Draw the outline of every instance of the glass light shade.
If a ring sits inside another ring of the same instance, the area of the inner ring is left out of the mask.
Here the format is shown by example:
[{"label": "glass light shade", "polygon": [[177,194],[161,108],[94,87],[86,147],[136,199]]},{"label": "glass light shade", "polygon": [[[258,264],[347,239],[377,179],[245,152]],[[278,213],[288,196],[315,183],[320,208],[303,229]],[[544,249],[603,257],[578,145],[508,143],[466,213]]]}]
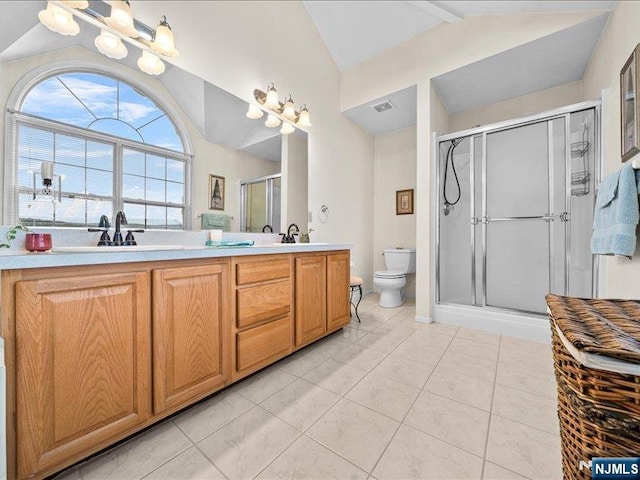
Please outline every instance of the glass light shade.
[{"label": "glass light shade", "polygon": [[270,128],[274,128],[279,126],[281,122],[279,118],[272,114],[269,114],[267,119],[264,125]]},{"label": "glass light shade", "polygon": [[115,0],[111,2],[111,16],[104,19],[107,25],[130,37],[135,38],[139,37],[139,32],[135,29],[131,9],[127,1],[120,0]]},{"label": "glass light shade", "polygon": [[300,111],[297,123],[297,125],[304,127],[311,127],[312,125],[310,121],[310,117],[309,112],[306,106],[302,106]]},{"label": "glass light shade", "polygon": [[293,133],[295,130],[294,126],[287,122],[283,122],[282,128],[280,129],[280,133],[285,135]]},{"label": "glass light shade", "polygon": [[273,86],[274,85],[270,85],[267,91],[266,97],[264,105],[268,108],[273,109],[279,109],[279,103],[278,96],[277,92]]},{"label": "glass light shade", "polygon": [[285,101],[284,107],[282,115],[286,118],[295,121],[296,116],[295,107],[294,103],[290,96]]},{"label": "glass light shade", "polygon": [[46,27],[55,32],[65,35],[74,36],[78,34],[80,30],[79,26],[71,13],[50,2],[48,2],[46,9],[39,12],[38,16],[40,20]]},{"label": "glass light shade", "polygon": [[156,29],[155,34],[155,38],[151,45],[154,50],[163,55],[170,57],[178,56],[179,52],[175,49],[175,40],[173,32],[166,22],[167,21],[162,20]]},{"label": "glass light shade", "polygon": [[251,105],[250,103],[248,112],[246,113],[246,117],[250,119],[261,119],[264,114],[263,110],[252,104]]},{"label": "glass light shade", "polygon": [[83,10],[87,8],[88,8],[89,5],[88,0],[63,0],[63,3],[71,8]]},{"label": "glass light shade", "polygon": [[143,49],[141,57],[140,57],[137,62],[138,67],[144,72],[151,75],[159,75],[165,71],[165,66],[161,59],[155,55]]},{"label": "glass light shade", "polygon": [[102,30],[100,35],[95,39],[94,43],[97,49],[103,54],[110,58],[117,59],[121,59],[126,57],[128,53],[127,49],[120,38],[104,30]]}]

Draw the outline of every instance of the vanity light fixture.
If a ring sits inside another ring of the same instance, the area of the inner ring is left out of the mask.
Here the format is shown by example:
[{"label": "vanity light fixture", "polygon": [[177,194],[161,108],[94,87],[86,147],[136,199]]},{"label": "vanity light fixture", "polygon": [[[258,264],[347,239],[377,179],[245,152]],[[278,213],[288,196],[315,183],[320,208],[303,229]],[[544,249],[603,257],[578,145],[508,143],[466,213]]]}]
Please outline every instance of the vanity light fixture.
[{"label": "vanity light fixture", "polygon": [[128,53],[127,49],[121,40],[121,39],[107,31],[102,30],[99,36],[95,39],[94,43],[97,49],[103,54],[110,58],[117,59],[121,59],[126,57]]},{"label": "vanity light fixture", "polygon": [[250,103],[248,112],[246,113],[246,117],[250,119],[259,119],[263,117],[264,113],[264,111],[255,105],[251,104]]},{"label": "vanity light fixture", "polygon": [[132,38],[136,38],[140,35],[134,26],[133,17],[129,1],[127,0],[113,0],[111,3],[111,12],[110,16],[104,19],[105,23],[122,34]]},{"label": "vanity light fixture", "polygon": [[89,4],[88,0],[62,0],[64,4],[72,8],[83,10],[88,8]]},{"label": "vanity light fixture", "polygon": [[275,110],[279,109],[280,105],[277,92],[273,83],[268,86],[266,95],[264,101],[264,106],[270,109]]},{"label": "vanity light fixture", "polygon": [[273,114],[269,114],[266,121],[265,122],[265,126],[272,128],[278,127],[280,125],[281,121],[277,116]]},{"label": "vanity light fixture", "polygon": [[174,35],[169,24],[166,22],[166,16],[163,15],[156,29],[154,38],[151,44],[152,48],[161,54],[170,57],[174,57],[178,56],[178,52],[175,47],[175,42]]},{"label": "vanity light fixture", "polygon": [[73,19],[73,15],[68,11],[50,2],[48,2],[45,10],[40,11],[38,15],[40,22],[53,31],[66,36],[76,36],[80,31],[78,23]]},{"label": "vanity light fixture", "polygon": [[[47,8],[39,13],[40,21],[50,29],[64,35],[77,35],[80,29],[74,18],[82,20],[100,29],[100,35],[95,39],[94,44],[99,51],[110,58],[121,59],[127,56],[128,52],[123,41],[140,49],[143,53],[136,63],[143,72],[153,75],[159,75],[165,71],[165,65],[160,57],[176,57],[179,53],[175,46],[175,38],[164,14],[155,30],[141,23],[134,20],[129,0],[116,0],[110,1],[110,16],[106,17],[103,13],[108,6],[99,7],[90,4],[85,0],[48,0]],[[106,2],[95,2],[100,5]]]},{"label": "vanity light fixture", "polygon": [[[259,89],[254,89],[254,97],[257,103],[267,109],[270,110],[279,116],[291,122],[287,128],[284,124],[281,133],[287,134],[295,131],[289,129],[295,126],[306,127],[311,127],[310,117],[308,109],[306,105],[302,105],[299,111],[295,111],[295,106],[292,98],[290,94],[286,96],[283,103],[278,100],[277,92],[273,83],[270,83],[266,93]],[[261,118],[262,114],[257,112],[260,109],[254,105],[250,105],[249,110],[246,115],[249,118]],[[277,124],[271,117],[278,119],[276,115],[270,114],[265,126],[274,127],[279,126],[279,119]]]},{"label": "vanity light fixture", "polygon": [[163,62],[155,55],[151,53],[144,49],[141,56],[137,62],[138,67],[144,72],[151,75],[159,75],[165,71],[165,66]]},{"label": "vanity light fixture", "polygon": [[297,121],[298,125],[305,127],[311,127],[312,125],[310,121],[310,117],[308,109],[306,105],[302,105],[302,106],[298,115]]},{"label": "vanity light fixture", "polygon": [[280,130],[280,133],[283,134],[287,135],[293,133],[295,130],[295,128],[291,123],[287,122],[283,122],[282,127]]}]

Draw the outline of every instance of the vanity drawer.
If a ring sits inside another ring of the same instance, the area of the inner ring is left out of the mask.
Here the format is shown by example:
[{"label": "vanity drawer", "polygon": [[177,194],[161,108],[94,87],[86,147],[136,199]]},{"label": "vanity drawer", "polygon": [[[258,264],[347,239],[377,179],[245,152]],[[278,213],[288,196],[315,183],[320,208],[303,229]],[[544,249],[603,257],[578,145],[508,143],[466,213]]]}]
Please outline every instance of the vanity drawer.
[{"label": "vanity drawer", "polygon": [[242,329],[271,318],[278,317],[287,314],[291,311],[291,282],[288,278],[277,282],[259,285],[251,287],[239,288],[236,292],[236,308],[237,328]]},{"label": "vanity drawer", "polygon": [[289,315],[279,320],[238,333],[236,337],[236,367],[238,372],[270,363],[277,358],[286,354],[291,351],[292,345],[292,322]]},{"label": "vanity drawer", "polygon": [[236,285],[244,285],[259,282],[286,278],[290,278],[291,272],[290,259],[287,257],[281,257],[277,259],[271,259],[260,261],[244,262],[236,264]]}]

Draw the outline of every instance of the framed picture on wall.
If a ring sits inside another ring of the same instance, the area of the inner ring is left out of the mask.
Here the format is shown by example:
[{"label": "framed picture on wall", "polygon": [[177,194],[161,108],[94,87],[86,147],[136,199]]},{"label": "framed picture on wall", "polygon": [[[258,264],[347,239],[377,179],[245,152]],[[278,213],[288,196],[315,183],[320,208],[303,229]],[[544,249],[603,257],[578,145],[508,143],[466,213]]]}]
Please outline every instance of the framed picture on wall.
[{"label": "framed picture on wall", "polygon": [[640,42],[634,50],[620,72],[621,112],[621,146],[622,162],[626,161],[640,152],[640,109],[638,99],[640,83],[638,79],[638,64],[640,61]]},{"label": "framed picture on wall", "polygon": [[414,214],[413,203],[413,197],[414,189],[408,189],[406,190],[402,190],[396,191],[396,215],[410,214]]},{"label": "framed picture on wall", "polygon": [[209,194],[210,204],[209,209],[214,210],[224,210],[225,202],[225,177],[209,174]]}]

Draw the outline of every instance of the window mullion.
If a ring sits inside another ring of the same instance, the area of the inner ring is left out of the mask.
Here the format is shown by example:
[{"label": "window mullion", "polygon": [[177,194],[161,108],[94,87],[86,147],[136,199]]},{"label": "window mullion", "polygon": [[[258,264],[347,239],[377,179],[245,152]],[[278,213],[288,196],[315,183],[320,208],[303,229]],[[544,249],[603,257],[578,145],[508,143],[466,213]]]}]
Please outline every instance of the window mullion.
[{"label": "window mullion", "polygon": [[113,193],[114,200],[113,202],[114,208],[113,212],[114,218],[117,211],[124,211],[123,198],[123,166],[124,146],[120,143],[115,143],[114,148],[115,155],[114,162],[114,195]]}]

